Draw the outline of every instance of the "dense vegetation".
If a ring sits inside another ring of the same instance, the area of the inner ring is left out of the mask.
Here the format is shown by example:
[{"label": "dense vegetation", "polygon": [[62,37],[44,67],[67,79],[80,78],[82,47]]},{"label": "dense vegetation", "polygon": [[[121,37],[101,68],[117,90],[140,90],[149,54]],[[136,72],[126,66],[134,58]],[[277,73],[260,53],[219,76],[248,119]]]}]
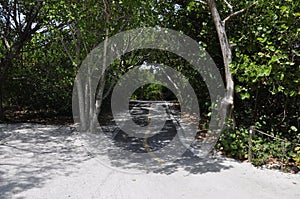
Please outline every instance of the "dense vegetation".
[{"label": "dense vegetation", "polygon": [[[224,64],[218,37],[210,9],[205,1],[194,0],[182,1],[173,0],[161,1],[118,0],[114,1],[84,0],[69,1],[61,0],[0,0],[0,107],[0,117],[2,122],[14,122],[22,114],[40,113],[36,117],[41,120],[46,117],[72,116],[72,91],[74,79],[81,63],[89,52],[106,38],[122,31],[140,27],[163,27],[180,31],[197,41],[206,49],[213,58],[225,79]],[[300,111],[300,1],[286,0],[259,1],[217,0],[216,4],[222,19],[231,16],[226,22],[226,30],[233,57],[230,67],[235,85],[234,100],[234,113],[228,123],[229,127],[221,137],[217,147],[229,156],[242,159],[247,159],[249,126],[255,125],[260,130],[294,143],[300,143],[299,123]],[[138,50],[126,54],[112,64],[107,72],[104,93],[108,92],[102,106],[108,106],[111,88],[118,78],[132,67],[146,62],[151,63],[159,58],[160,62],[172,67],[187,76],[199,99],[203,117],[209,118],[209,95],[200,75],[192,69],[186,61],[171,53],[157,50]],[[256,134],[253,139],[254,164],[263,164],[271,158],[286,162],[300,163],[300,148],[291,143],[283,143],[260,134]],[[174,100],[174,97],[170,91],[161,85],[150,84],[136,91],[133,98]],[[238,9],[243,11],[234,14]]]}]

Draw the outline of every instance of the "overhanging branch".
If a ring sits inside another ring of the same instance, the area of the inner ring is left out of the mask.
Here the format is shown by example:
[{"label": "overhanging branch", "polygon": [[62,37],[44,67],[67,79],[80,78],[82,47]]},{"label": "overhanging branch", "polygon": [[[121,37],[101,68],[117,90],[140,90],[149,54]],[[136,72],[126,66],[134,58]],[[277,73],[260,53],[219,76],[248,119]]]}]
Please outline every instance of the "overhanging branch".
[{"label": "overhanging branch", "polygon": [[207,5],[207,2],[200,0],[196,0],[196,2],[199,2],[203,4]]},{"label": "overhanging branch", "polygon": [[[231,10],[232,13],[223,20],[222,23],[225,25],[227,21],[231,19],[233,17],[241,13],[242,13],[258,3],[257,1],[253,3],[249,6],[248,7],[235,12],[233,12],[233,9],[231,5],[225,0],[224,0],[227,5]],[[229,7],[230,5],[231,7],[231,8]]]},{"label": "overhanging branch", "polygon": [[59,38],[64,49],[72,63],[74,63],[74,60],[72,56],[70,51],[68,49],[65,42],[64,41],[63,37],[61,37]]},{"label": "overhanging branch", "polygon": [[226,0],[224,0],[225,3],[230,10],[231,14],[233,13],[233,6]]},{"label": "overhanging branch", "polygon": [[3,36],[1,36],[1,38],[7,50],[10,51],[11,47],[9,43],[5,37]]}]

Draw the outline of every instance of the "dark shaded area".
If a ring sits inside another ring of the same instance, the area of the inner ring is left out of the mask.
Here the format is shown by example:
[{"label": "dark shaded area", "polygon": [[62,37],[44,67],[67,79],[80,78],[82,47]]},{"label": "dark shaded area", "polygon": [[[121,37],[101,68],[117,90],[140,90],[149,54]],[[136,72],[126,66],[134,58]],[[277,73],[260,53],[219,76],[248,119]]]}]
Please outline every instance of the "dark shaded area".
[{"label": "dark shaded area", "polygon": [[3,123],[13,124],[14,123],[32,123],[52,125],[68,125],[73,124],[73,119],[72,114],[68,113],[63,114],[58,112],[54,110],[42,110],[44,109],[38,110],[25,110],[19,107],[6,107],[5,110],[5,117],[2,122]]},{"label": "dark shaded area", "polygon": [[[175,157],[171,154],[166,158],[164,162],[160,162],[159,157],[156,162],[151,158],[156,158],[149,153],[147,160],[140,154],[146,154],[147,151],[144,146],[142,139],[139,139],[131,137],[123,137],[124,133],[119,133],[117,137],[111,139],[113,143],[113,147],[109,144],[99,146],[97,141],[94,138],[90,139],[90,146],[88,149],[93,157],[97,158],[101,161],[104,156],[108,158],[110,163],[107,165],[119,171],[127,172],[140,173],[157,173],[166,175],[170,175],[179,171],[185,171],[191,174],[201,174],[209,172],[213,172],[213,173],[232,168],[232,166],[225,164],[223,157],[217,157],[212,154],[206,157],[199,157],[195,155],[189,150],[187,149],[185,153],[178,157]],[[155,150],[152,151],[158,150],[165,145],[172,144],[171,140],[167,139],[167,137],[164,137],[165,141],[156,141],[148,142],[148,146]],[[123,150],[126,150],[133,153],[129,156],[127,156],[122,153]],[[95,141],[93,144],[93,140]]]},{"label": "dark shaded area", "polygon": [[[129,151],[137,153],[147,153],[147,150],[156,151],[160,150],[161,149],[165,146],[169,144],[176,135],[176,128],[172,121],[167,121],[163,128],[159,133],[147,138],[147,139],[128,136],[128,134],[121,130],[117,128],[114,132],[110,132],[114,134],[113,140],[114,140],[115,145]],[[145,144],[147,145],[147,149],[145,148]]]},{"label": "dark shaded area", "polygon": [[189,151],[188,151],[184,154],[183,154],[182,158],[163,168],[152,171],[155,173],[160,173],[169,175],[177,171],[182,169],[187,172],[191,174],[201,174],[209,172],[215,173],[213,172],[221,172],[222,170],[226,170],[232,168],[232,166],[228,166],[224,165],[224,161],[220,158],[206,157],[208,158],[200,158],[196,156],[195,156]]}]

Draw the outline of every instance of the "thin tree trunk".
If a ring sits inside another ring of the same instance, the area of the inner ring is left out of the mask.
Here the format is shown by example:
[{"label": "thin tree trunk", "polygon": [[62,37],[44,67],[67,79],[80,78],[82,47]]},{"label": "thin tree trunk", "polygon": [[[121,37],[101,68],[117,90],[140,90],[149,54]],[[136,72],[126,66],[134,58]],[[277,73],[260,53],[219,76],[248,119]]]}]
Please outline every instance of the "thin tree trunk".
[{"label": "thin tree trunk", "polygon": [[[105,74],[105,67],[107,63],[107,57],[106,59],[107,53],[107,47],[108,43],[109,31],[107,27],[106,30],[104,44],[103,58],[101,75],[99,85],[98,91],[96,99],[95,109],[90,125],[90,130],[92,133],[95,129],[97,120],[98,120],[98,115],[100,114],[103,97],[103,95],[105,84],[106,79]],[[93,97],[92,95],[91,97]]]},{"label": "thin tree trunk", "polygon": [[234,84],[230,70],[229,66],[232,61],[232,54],[230,45],[227,36],[225,28],[225,24],[221,19],[218,10],[216,6],[215,0],[207,0],[207,3],[211,11],[214,23],[217,31],[221,49],[222,51],[223,59],[225,70],[226,89],[226,93],[224,98],[221,103],[220,112],[221,110],[221,115],[225,116],[227,118],[231,118],[232,116],[233,107],[234,103],[233,98],[234,100]]},{"label": "thin tree trunk", "polygon": [[81,131],[85,131],[87,128],[87,124],[85,112],[85,106],[84,93],[81,78],[80,80],[80,76],[75,82],[76,84],[78,100],[80,123],[80,128]]},{"label": "thin tree trunk", "polygon": [[[102,65],[102,69],[99,84],[98,92],[96,98],[95,109],[91,118],[92,118],[90,124],[90,132],[94,132],[96,127],[96,123],[98,119],[98,115],[99,115],[101,111],[101,107],[103,99],[103,94],[105,86],[106,77],[105,76],[105,69],[107,62],[107,51],[109,35],[110,10],[109,6],[109,2],[105,0],[103,0],[105,17],[106,22],[105,37],[104,43]],[[89,96],[92,97],[94,96]]]},{"label": "thin tree trunk", "polygon": [[3,101],[3,86],[4,82],[3,78],[0,78],[0,121],[4,121],[4,116]]},{"label": "thin tree trunk", "polygon": [[4,86],[7,81],[7,75],[9,68],[11,68],[13,64],[12,65],[12,60],[14,56],[15,55],[9,54],[7,54],[5,58],[1,60],[0,65],[0,121],[4,121],[5,117],[4,110],[4,104],[3,106],[4,100],[4,95],[3,90]]}]

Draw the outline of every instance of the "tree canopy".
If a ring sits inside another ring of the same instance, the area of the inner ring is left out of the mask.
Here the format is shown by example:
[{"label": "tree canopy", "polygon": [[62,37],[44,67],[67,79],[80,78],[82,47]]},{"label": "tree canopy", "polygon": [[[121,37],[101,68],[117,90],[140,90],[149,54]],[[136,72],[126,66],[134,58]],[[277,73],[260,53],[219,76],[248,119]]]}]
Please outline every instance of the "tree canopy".
[{"label": "tree canopy", "polygon": [[[193,0],[187,1],[169,0],[165,1],[159,0],[153,1],[119,0],[110,1],[84,0],[69,1],[61,0],[0,0],[0,119],[3,123],[16,121],[19,113],[51,112],[53,117],[72,115],[72,90],[75,78],[82,61],[99,43],[120,32],[141,27],[152,27],[169,28],[184,33],[198,42],[212,57],[223,76],[227,91],[229,103],[232,114],[227,116],[233,119],[228,122],[227,134],[222,135],[217,147],[228,155],[241,158],[247,158],[247,143],[249,126],[254,125],[271,134],[293,142],[299,142],[300,112],[300,1],[284,0],[258,1],[216,0]],[[193,70],[185,60],[167,51],[144,49],[133,51],[122,56],[110,66],[102,83],[101,97],[102,111],[108,111],[110,104],[109,100],[113,87],[118,79],[133,67],[146,63],[152,63],[157,60],[176,69],[186,76],[193,87],[198,98],[203,117],[209,119],[211,105],[206,86],[200,74]],[[137,90],[131,98],[136,99],[154,99],[175,100],[171,91],[160,85],[150,84]],[[256,152],[262,149],[263,153],[257,152],[257,157],[267,159],[266,154],[280,156],[280,142],[270,143],[267,137],[257,137]],[[291,152],[287,159],[291,157],[300,162],[300,149],[292,145],[287,145]],[[201,124],[204,129],[206,124]]]}]

